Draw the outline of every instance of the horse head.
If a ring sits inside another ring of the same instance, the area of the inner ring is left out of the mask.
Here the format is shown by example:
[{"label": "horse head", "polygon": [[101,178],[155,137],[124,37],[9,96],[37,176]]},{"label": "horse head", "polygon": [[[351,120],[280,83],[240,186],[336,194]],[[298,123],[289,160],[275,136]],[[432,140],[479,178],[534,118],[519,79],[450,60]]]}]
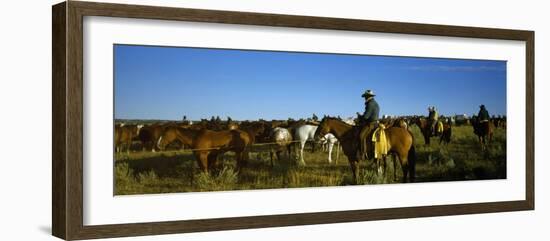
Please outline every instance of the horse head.
[{"label": "horse head", "polygon": [[423,117],[417,116],[415,116],[411,118],[411,122],[413,122],[410,124],[415,124],[420,128],[422,129],[425,125],[425,119],[421,118]]},{"label": "horse head", "polygon": [[173,126],[170,126],[166,128],[163,133],[160,137],[157,142],[157,147],[160,149],[158,150],[164,151],[167,145],[173,142],[177,137],[177,128]]},{"label": "horse head", "polygon": [[321,121],[318,126],[314,135],[314,138],[318,140],[331,132],[331,127],[329,122],[333,120],[334,119],[328,116],[325,116]]}]

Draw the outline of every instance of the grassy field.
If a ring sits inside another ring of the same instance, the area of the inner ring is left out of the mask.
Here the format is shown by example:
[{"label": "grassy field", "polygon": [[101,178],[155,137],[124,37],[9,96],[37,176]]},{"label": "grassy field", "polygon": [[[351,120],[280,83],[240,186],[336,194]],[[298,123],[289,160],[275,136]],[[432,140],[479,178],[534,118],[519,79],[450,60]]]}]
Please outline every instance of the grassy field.
[{"label": "grassy field", "polygon": [[[328,164],[328,154],[318,149],[312,153],[308,144],[304,153],[307,166],[296,166],[294,152],[291,157],[284,155],[281,161],[275,161],[274,166],[270,166],[268,149],[264,148],[252,149],[248,166],[239,173],[235,172],[235,163],[233,153],[229,152],[220,158],[221,167],[207,175],[200,172],[191,152],[183,150],[169,151],[158,153],[145,152],[117,153],[115,157],[115,195],[183,192],[283,188],[333,186],[350,185],[352,181],[350,168],[346,157],[340,152],[338,163]],[[425,146],[419,129],[415,126],[410,129],[414,133],[417,156],[416,181],[421,182],[498,179],[506,178],[506,133],[504,129],[497,129],[493,139],[486,151],[481,151],[471,126],[453,127],[453,135],[450,145],[438,145],[438,139],[433,138],[431,146]],[[358,178],[358,184],[378,184],[400,182],[393,180],[393,166],[389,158],[386,176],[378,175],[372,162],[361,163]],[[400,165],[396,165],[398,181],[402,175]],[[333,160],[336,160],[336,150],[333,150]]]}]

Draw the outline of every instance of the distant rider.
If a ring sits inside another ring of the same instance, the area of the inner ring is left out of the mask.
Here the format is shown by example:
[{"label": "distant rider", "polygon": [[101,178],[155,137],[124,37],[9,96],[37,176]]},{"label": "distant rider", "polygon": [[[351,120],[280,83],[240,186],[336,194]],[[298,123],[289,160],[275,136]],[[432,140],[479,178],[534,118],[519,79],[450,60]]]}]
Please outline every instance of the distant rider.
[{"label": "distant rider", "polygon": [[484,104],[480,105],[480,109],[478,113],[478,120],[480,123],[484,122],[488,122],[490,118],[490,116],[485,106],[486,105],[482,105]]},{"label": "distant rider", "polygon": [[435,107],[436,106],[430,106],[432,107],[428,107],[429,114],[428,118],[430,127],[431,127],[431,131],[432,135],[435,135],[436,133],[436,125],[439,118],[438,112],[437,111]]}]

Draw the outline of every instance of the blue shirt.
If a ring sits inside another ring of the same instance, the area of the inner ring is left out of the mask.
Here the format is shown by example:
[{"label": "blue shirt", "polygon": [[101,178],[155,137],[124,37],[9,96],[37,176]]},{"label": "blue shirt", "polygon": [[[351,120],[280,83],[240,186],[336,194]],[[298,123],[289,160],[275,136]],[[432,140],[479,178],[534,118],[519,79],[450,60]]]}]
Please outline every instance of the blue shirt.
[{"label": "blue shirt", "polygon": [[379,118],[379,106],[377,102],[373,99],[369,99],[365,104],[365,111],[363,115],[364,120],[368,123],[374,122],[378,120]]}]

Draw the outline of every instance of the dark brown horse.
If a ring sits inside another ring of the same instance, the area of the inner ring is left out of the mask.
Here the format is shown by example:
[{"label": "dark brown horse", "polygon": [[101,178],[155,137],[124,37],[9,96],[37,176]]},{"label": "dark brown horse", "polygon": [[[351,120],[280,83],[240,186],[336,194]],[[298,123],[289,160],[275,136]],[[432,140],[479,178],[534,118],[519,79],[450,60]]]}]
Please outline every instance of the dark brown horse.
[{"label": "dark brown horse", "polygon": [[451,125],[447,123],[443,123],[443,131],[439,132],[438,133],[437,129],[435,135],[433,135],[430,123],[429,123],[428,119],[420,117],[416,117],[411,121],[419,127],[424,138],[425,144],[426,145],[430,145],[430,138],[434,136],[436,137],[440,137],[440,144],[443,142],[447,144],[450,142],[452,134],[452,127]]},{"label": "dark brown horse", "polygon": [[[322,120],[316,132],[316,137],[326,135],[327,133],[331,133],[340,141],[344,153],[348,158],[355,183],[357,183],[356,174],[358,162],[358,151],[360,148],[359,134],[361,130],[361,127],[350,125],[338,119],[327,117]],[[414,182],[415,178],[415,172],[416,156],[413,142],[413,138],[410,132],[404,128],[397,127],[386,128],[385,132],[389,153],[395,154],[401,163],[403,174],[403,182],[407,182],[407,178],[410,182]],[[385,166],[385,156],[384,158],[384,168]]]},{"label": "dark brown horse", "polygon": [[250,144],[253,144],[257,142],[257,140],[261,141],[263,139],[266,132],[266,124],[265,124],[261,122],[252,122],[248,124],[239,126],[239,129],[248,133],[250,138]]},{"label": "dark brown horse", "polygon": [[478,138],[482,151],[486,149],[488,143],[492,141],[494,129],[495,128],[493,122],[489,121],[481,122],[474,118],[473,118],[471,122],[473,127],[474,134],[478,136]]},{"label": "dark brown horse", "polygon": [[504,128],[505,130],[506,126],[506,119],[503,117],[495,117],[491,118],[491,120],[492,121],[495,128]]},{"label": "dark brown horse", "polygon": [[449,144],[451,140],[452,136],[452,125],[449,123],[444,123],[443,126],[443,131],[440,136],[439,144],[443,143],[445,144]]},{"label": "dark brown horse", "polygon": [[139,138],[142,144],[144,152],[145,151],[150,151],[154,152],[159,150],[158,149],[156,145],[158,141],[158,140],[163,133],[165,128],[168,126],[160,124],[155,124],[145,126],[139,130]]}]

